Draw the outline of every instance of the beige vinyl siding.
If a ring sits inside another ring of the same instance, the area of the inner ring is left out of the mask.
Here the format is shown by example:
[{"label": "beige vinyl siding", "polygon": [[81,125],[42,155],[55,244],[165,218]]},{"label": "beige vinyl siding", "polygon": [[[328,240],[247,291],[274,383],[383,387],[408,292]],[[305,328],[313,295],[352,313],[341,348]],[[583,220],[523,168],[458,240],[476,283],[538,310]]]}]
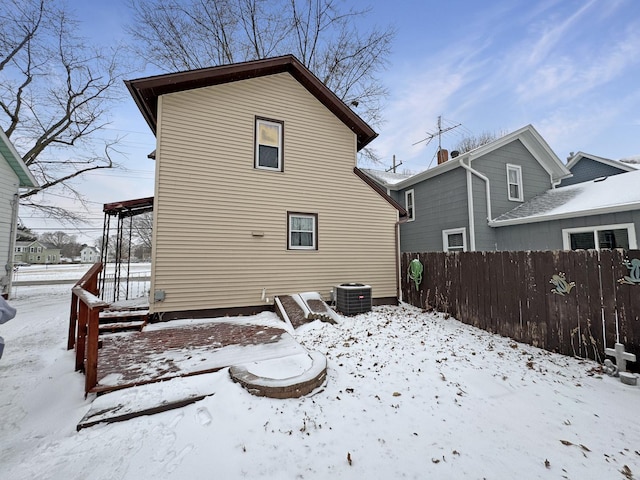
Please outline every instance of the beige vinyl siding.
[{"label": "beige vinyl siding", "polygon": [[[166,95],[160,98],[157,156],[154,252],[152,290],[165,290],[166,300],[152,305],[152,312],[192,310],[262,305],[261,294],[264,287],[271,304],[274,295],[316,290],[328,297],[331,288],[340,283],[356,281],[372,285],[374,298],[395,297],[395,226],[397,211],[353,173],[356,160],[356,136],[288,73],[275,75]],[[256,116],[284,121],[283,172],[254,169],[254,128]],[[317,251],[287,250],[287,212],[318,214]],[[262,232],[263,236],[253,236],[252,232]]]}]

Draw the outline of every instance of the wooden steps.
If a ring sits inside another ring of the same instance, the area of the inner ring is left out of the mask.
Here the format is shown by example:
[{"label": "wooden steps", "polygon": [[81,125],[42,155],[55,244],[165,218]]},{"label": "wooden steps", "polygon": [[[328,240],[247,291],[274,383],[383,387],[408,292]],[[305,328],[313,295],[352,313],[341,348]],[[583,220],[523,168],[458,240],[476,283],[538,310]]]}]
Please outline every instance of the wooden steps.
[{"label": "wooden steps", "polygon": [[141,331],[148,322],[148,309],[131,309],[129,310],[110,310],[101,312],[99,318],[99,330],[100,334],[123,332],[124,331]]}]

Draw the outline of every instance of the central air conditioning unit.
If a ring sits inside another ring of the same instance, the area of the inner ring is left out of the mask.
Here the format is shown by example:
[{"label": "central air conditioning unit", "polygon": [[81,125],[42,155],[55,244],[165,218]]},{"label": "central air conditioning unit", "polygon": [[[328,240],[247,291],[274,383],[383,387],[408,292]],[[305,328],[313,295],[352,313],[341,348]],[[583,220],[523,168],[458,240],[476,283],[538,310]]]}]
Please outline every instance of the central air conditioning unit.
[{"label": "central air conditioning unit", "polygon": [[344,315],[350,316],[371,311],[372,303],[372,288],[368,285],[357,283],[345,283],[336,286],[336,309]]}]

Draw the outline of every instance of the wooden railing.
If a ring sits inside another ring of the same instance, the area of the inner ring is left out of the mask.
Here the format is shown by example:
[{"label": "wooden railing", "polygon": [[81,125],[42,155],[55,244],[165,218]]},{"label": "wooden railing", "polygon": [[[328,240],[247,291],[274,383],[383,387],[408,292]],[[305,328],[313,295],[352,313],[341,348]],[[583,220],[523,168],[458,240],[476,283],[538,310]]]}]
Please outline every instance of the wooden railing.
[{"label": "wooden railing", "polygon": [[75,367],[76,371],[85,371],[85,396],[97,383],[97,365],[99,342],[99,316],[101,311],[110,305],[98,298],[98,276],[103,267],[102,263],[95,263],[72,288],[72,295],[69,328],[68,349],[76,348],[76,358]]},{"label": "wooden railing", "polygon": [[79,302],[78,296],[73,291],[74,287],[79,287],[93,295],[99,295],[98,284],[98,277],[103,268],[103,264],[99,262],[94,264],[72,288],[72,292],[68,341],[67,349],[70,350],[74,348],[76,335],[76,326],[78,318]]}]

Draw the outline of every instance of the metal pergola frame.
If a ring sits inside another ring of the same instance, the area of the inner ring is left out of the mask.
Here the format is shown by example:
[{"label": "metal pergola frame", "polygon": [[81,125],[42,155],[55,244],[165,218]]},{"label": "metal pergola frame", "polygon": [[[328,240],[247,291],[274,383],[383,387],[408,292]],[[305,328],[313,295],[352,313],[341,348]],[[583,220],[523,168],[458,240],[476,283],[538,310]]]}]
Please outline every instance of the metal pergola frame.
[{"label": "metal pergola frame", "polygon": [[[112,217],[117,218],[117,229],[115,250],[113,257],[115,264],[113,298],[105,298],[105,281],[108,269],[103,268],[100,274],[98,286],[102,300],[117,302],[120,298],[120,288],[122,281],[126,280],[125,298],[128,298],[129,290],[129,275],[131,258],[132,230],[133,217],[153,210],[154,197],[144,198],[105,204],[103,209],[104,217],[101,257],[102,265],[107,265],[109,258],[109,239]],[[126,279],[122,278],[122,269],[126,251]],[[129,225],[129,235],[125,240],[125,224],[128,219]]]}]

